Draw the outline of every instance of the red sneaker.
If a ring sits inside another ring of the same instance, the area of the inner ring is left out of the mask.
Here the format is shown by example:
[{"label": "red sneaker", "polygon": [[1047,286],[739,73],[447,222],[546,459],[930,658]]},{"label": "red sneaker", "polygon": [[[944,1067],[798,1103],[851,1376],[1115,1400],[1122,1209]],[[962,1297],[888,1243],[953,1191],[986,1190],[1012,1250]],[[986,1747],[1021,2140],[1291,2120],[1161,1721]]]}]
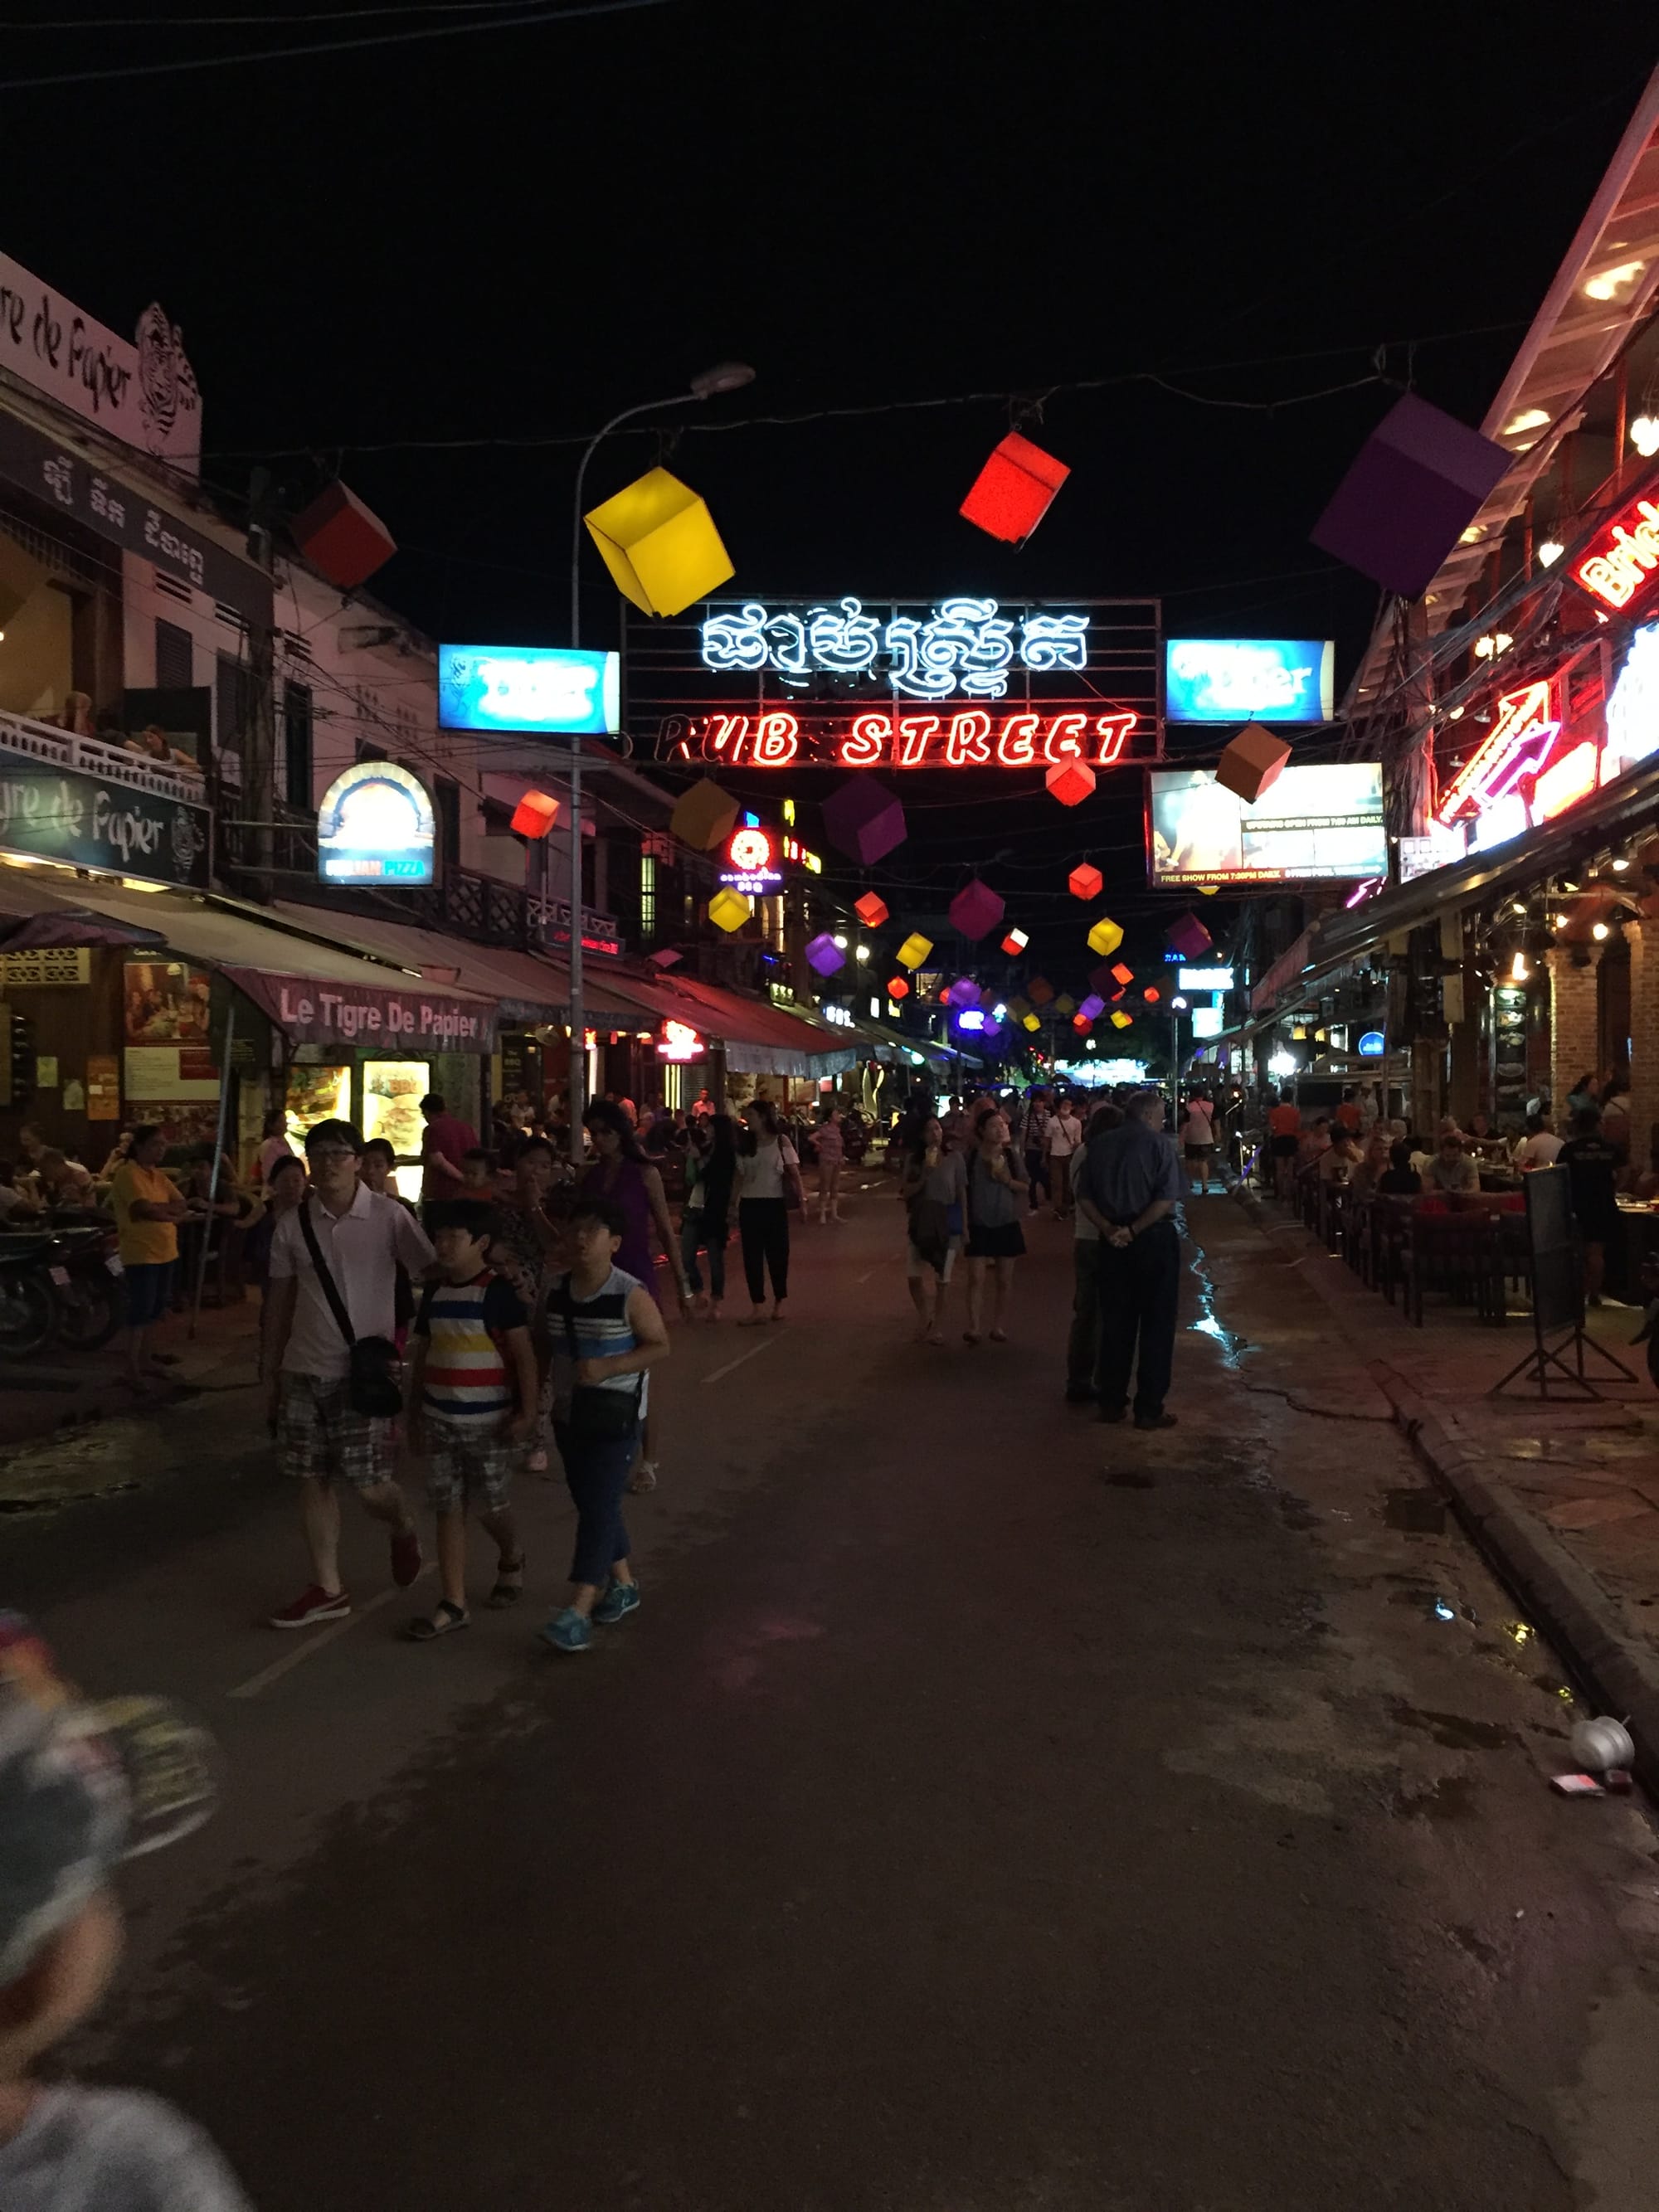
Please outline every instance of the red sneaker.
[{"label": "red sneaker", "polygon": [[420,1572],[422,1563],[422,1554],[418,1534],[411,1528],[394,1534],[391,1540],[391,1565],[393,1582],[398,1588],[405,1588],[411,1584]]},{"label": "red sneaker", "polygon": [[269,1625],[276,1629],[296,1629],[344,1617],[351,1612],[350,1597],[343,1590],[331,1594],[314,1584],[290,1604],[269,1616]]}]

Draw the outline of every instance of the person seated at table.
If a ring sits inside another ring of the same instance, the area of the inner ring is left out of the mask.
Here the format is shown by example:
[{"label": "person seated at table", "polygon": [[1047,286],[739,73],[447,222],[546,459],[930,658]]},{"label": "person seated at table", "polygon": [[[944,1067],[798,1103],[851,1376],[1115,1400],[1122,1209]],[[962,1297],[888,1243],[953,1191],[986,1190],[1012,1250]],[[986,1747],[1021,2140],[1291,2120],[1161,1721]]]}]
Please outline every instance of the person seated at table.
[{"label": "person seated at table", "polygon": [[1489,1117],[1483,1109],[1477,1109],[1470,1115],[1465,1138],[1466,1147],[1481,1157],[1496,1160],[1507,1158],[1507,1147],[1503,1139],[1493,1128]]},{"label": "person seated at table", "polygon": [[1360,1160],[1360,1150],[1357,1134],[1339,1123],[1332,1132],[1329,1146],[1318,1159],[1316,1171],[1322,1185],[1347,1184]]},{"label": "person seated at table", "polygon": [[36,1168],[36,1179],[42,1205],[55,1208],[88,1208],[96,1204],[91,1173],[78,1162],[70,1160],[59,1150],[49,1147],[41,1152]]},{"label": "person seated at table", "polygon": [[1423,1187],[1421,1176],[1413,1162],[1413,1149],[1410,1139],[1401,1138],[1394,1141],[1389,1149],[1389,1166],[1378,1178],[1377,1189],[1380,1195],[1415,1197],[1421,1194]]},{"label": "person seated at table", "polygon": [[1368,1198],[1376,1195],[1390,1164],[1391,1146],[1382,1126],[1374,1125],[1362,1157],[1349,1176],[1349,1187],[1356,1196]]},{"label": "person seated at table", "polygon": [[1442,1128],[1435,1153],[1428,1167],[1425,1182],[1429,1192],[1447,1194],[1478,1193],[1480,1188],[1479,1171],[1475,1161],[1466,1151],[1462,1133],[1454,1128]]},{"label": "person seated at table", "polygon": [[1535,1111],[1528,1116],[1525,1134],[1516,1147],[1513,1164],[1523,1173],[1538,1168],[1553,1165],[1564,1141],[1553,1133],[1550,1118]]},{"label": "person seated at table", "polygon": [[0,1160],[0,1227],[27,1224],[40,1211],[33,1194],[15,1184],[14,1165],[9,1161]]},{"label": "person seated at table", "polygon": [[1617,1148],[1601,1133],[1600,1112],[1593,1106],[1574,1114],[1571,1134],[1561,1148],[1557,1163],[1569,1169],[1572,1208],[1583,1249],[1585,1291],[1589,1304],[1601,1305],[1606,1244],[1620,1234],[1615,1178],[1620,1161]]},{"label": "person seated at table", "polygon": [[1315,1167],[1331,1146],[1331,1126],[1328,1115],[1320,1115],[1298,1139],[1298,1172]]}]

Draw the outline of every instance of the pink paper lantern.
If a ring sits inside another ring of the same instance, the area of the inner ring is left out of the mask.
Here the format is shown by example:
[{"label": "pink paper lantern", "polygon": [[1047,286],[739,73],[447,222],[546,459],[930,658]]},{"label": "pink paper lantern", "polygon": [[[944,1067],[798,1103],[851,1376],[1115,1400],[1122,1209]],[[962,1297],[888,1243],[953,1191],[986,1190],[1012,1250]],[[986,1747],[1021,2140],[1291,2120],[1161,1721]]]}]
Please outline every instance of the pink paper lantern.
[{"label": "pink paper lantern", "polygon": [[1212,947],[1213,940],[1210,933],[1195,915],[1188,911],[1180,915],[1165,930],[1166,941],[1186,959],[1194,959]]},{"label": "pink paper lantern", "polygon": [[1097,786],[1096,772],[1087,763],[1077,759],[1067,759],[1056,763],[1048,769],[1045,780],[1048,791],[1061,805],[1069,808],[1079,805],[1093,793]]},{"label": "pink paper lantern", "polygon": [[1001,923],[1005,911],[1005,901],[977,877],[960,890],[950,903],[949,915],[952,927],[969,941],[980,939]]},{"label": "pink paper lantern", "polygon": [[908,835],[902,805],[895,793],[872,775],[860,775],[840,785],[823,804],[823,817],[825,830],[832,843],[866,866],[872,865],[903,842]]},{"label": "pink paper lantern", "polygon": [[959,510],[963,518],[996,538],[1016,545],[1028,538],[1038,525],[1071,470],[1017,432],[1011,431],[994,449]]},{"label": "pink paper lantern", "polygon": [[845,956],[842,949],[836,946],[832,935],[827,933],[821,933],[808,942],[805,949],[808,963],[818,975],[827,977],[836,973],[845,965]]}]

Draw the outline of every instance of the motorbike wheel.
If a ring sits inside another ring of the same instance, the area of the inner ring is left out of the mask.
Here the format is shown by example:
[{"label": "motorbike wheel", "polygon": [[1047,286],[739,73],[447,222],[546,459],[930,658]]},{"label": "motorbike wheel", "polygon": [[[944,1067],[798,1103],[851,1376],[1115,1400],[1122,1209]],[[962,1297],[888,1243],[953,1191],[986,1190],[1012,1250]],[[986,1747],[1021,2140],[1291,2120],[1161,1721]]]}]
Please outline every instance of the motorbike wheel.
[{"label": "motorbike wheel", "polygon": [[57,1316],[56,1304],[49,1280],[40,1270],[0,1270],[0,1358],[20,1359],[33,1357],[46,1346],[52,1336]]},{"label": "motorbike wheel", "polygon": [[115,1335],[122,1320],[122,1303],[112,1277],[72,1273],[70,1283],[58,1290],[57,1340],[67,1349],[88,1352],[102,1348]]}]

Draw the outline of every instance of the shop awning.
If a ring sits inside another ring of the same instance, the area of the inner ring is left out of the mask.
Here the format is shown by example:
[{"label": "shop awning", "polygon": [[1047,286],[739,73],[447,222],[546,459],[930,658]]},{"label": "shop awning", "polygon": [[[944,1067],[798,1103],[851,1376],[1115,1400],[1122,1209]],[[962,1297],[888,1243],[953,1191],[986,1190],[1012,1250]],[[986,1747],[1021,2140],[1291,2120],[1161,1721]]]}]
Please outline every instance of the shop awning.
[{"label": "shop awning", "polygon": [[[292,1042],[339,1047],[381,1045],[392,1051],[488,1051],[495,1042],[496,1008],[494,999],[452,987],[436,988],[398,965],[356,956],[334,945],[309,941],[265,922],[246,908],[163,892],[150,896],[96,884],[76,887],[76,896],[65,897],[41,884],[28,887],[42,914],[60,918],[83,911],[94,928],[114,923],[143,929],[155,945],[218,971],[255,1003]],[[108,941],[59,937],[57,942]]]},{"label": "shop awning", "polygon": [[455,983],[465,991],[495,1000],[508,1023],[562,1024],[568,1018],[568,970],[526,951],[477,945],[411,924],[279,900],[271,909],[289,928],[321,936],[329,941],[377,958],[391,960],[435,983]]},{"label": "shop awning", "polygon": [[799,1014],[696,978],[677,976],[648,985],[628,977],[624,988],[665,999],[672,1007],[672,1018],[693,1020],[703,1033],[723,1046],[729,1071],[805,1079],[843,1073],[856,1065],[860,1054],[844,1033],[806,1020]]}]

